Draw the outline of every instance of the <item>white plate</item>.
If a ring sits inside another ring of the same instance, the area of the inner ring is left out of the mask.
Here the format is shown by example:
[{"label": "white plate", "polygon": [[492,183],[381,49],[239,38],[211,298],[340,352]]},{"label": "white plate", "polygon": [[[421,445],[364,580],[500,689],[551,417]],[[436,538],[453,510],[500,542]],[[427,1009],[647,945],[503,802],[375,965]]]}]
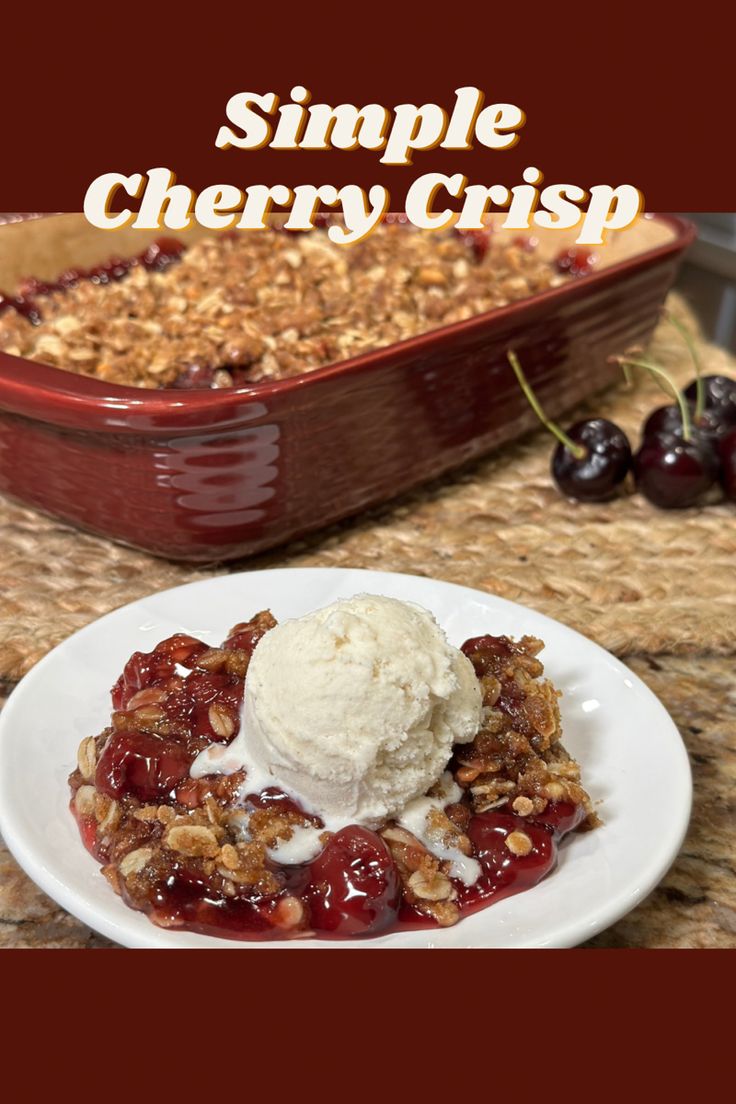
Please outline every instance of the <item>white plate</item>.
[{"label": "white plate", "polygon": [[[591,937],[633,908],[662,878],[682,843],[690,814],[691,782],[688,758],[675,725],[658,700],[628,668],[582,635],[525,607],[460,586],[408,575],[341,569],[283,569],[223,576],[169,590],[123,607],[76,633],[42,660],[14,690],[0,718],[0,830],[19,863],[47,894],[85,923],[111,939],[131,947],[282,947],[568,947]],[[133,650],[148,650],[175,631],[184,631],[214,644],[224,639],[231,625],[268,606],[279,620],[300,615],[361,591],[411,600],[433,611],[453,644],[480,634],[537,635],[547,643],[542,655],[547,673],[562,693],[564,744],[583,766],[583,780],[605,821],[600,830],[567,838],[561,847],[558,868],[536,887],[486,908],[449,929],[403,932],[366,940],[239,942],[156,928],[144,915],[129,909],[115,895],[82,844],[68,806],[67,774],[74,768],[79,740],[104,728],[109,719],[109,690]]]}]

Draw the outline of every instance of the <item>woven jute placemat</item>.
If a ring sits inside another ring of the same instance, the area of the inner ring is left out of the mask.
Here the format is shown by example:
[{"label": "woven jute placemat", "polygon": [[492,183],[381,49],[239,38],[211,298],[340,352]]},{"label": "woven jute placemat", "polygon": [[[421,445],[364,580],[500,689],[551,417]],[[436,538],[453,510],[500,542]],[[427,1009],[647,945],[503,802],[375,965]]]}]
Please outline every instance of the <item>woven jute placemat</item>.
[{"label": "woven jute placemat", "polygon": [[[350,566],[413,573],[461,583],[527,604],[572,626],[619,655],[635,653],[730,654],[736,650],[736,512],[732,503],[674,512],[658,511],[636,494],[599,507],[572,503],[558,493],[548,473],[553,440],[541,431],[487,459],[386,506],[303,541],[234,565],[204,568],[172,564],[80,532],[9,501],[0,499],[0,677],[13,683],[53,646],[98,616],[149,593],[217,573],[269,566]],[[608,392],[587,409],[620,423],[636,440],[643,415],[666,400],[656,385],[646,378]],[[660,323],[650,353],[682,385],[694,374],[686,346],[672,324]],[[736,375],[736,359],[696,338],[705,370]],[[698,329],[684,304],[671,295],[669,305],[695,334]]]}]

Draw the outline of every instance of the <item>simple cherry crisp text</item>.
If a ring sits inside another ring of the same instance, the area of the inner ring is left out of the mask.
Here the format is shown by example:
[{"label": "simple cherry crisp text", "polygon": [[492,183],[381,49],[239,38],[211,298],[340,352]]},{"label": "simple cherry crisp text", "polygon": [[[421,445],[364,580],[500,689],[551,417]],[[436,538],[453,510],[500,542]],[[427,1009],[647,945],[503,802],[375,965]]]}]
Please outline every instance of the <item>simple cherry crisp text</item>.
[{"label": "simple cherry crisp text", "polygon": [[[268,147],[279,150],[374,151],[381,166],[412,166],[416,154],[426,150],[467,151],[478,145],[500,153],[517,145],[526,118],[522,109],[511,103],[484,104],[486,96],[476,87],[457,88],[451,113],[435,104],[397,104],[392,110],[375,103],[363,105],[311,103],[311,91],[297,84],[284,104],[276,93],[238,92],[225,105],[226,122],[216,131],[216,148],[255,151]],[[392,206],[389,188],[377,183],[370,187],[301,184],[293,188],[284,183],[216,184],[196,193],[166,167],[154,167],[143,173],[107,172],[94,179],[83,200],[85,217],[96,227],[184,230],[196,224],[211,230],[265,230],[271,212],[288,212],[285,229],[306,232],[314,227],[320,210],[327,207],[343,216],[340,223],[329,226],[328,235],[335,244],[351,244],[366,238]],[[579,227],[577,242],[584,245],[601,245],[608,230],[620,230],[631,224],[643,208],[643,196],[635,186],[599,184],[586,190],[572,183],[545,183],[543,171],[528,165],[516,185],[475,183],[459,172],[428,172],[414,179],[407,192],[405,214],[411,223],[423,230],[440,230],[455,220],[459,230],[481,229],[489,212],[505,212],[503,228],[525,230],[533,226],[568,230]],[[126,198],[121,210],[113,212],[121,197]]]}]

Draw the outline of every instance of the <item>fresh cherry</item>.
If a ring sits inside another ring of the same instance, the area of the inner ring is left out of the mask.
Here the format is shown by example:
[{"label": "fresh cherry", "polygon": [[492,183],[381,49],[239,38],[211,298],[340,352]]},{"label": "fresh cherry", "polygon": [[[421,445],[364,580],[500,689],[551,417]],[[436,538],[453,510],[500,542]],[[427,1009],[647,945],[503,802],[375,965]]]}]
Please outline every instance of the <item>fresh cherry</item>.
[{"label": "fresh cherry", "polygon": [[681,412],[679,407],[676,403],[656,408],[647,418],[642,427],[642,439],[652,437],[662,433],[682,434],[683,425]]},{"label": "fresh cherry", "polygon": [[[642,439],[650,438],[664,433],[680,437],[684,437],[684,430],[681,410],[677,403],[657,408],[649,415],[642,428]],[[695,421],[695,408],[688,403],[691,422],[703,442],[707,442],[717,455],[719,439],[728,431],[728,426],[719,419],[717,411],[710,409],[705,409],[700,417]]]},{"label": "fresh cherry", "polygon": [[614,496],[626,477],[631,465],[631,447],[625,433],[613,423],[603,418],[594,418],[578,422],[566,431],[566,435],[580,450],[577,454],[566,444],[560,442],[553,453],[551,469],[553,477],[561,491],[571,497],[584,502],[606,501]]},{"label": "fresh cherry", "polygon": [[310,881],[304,893],[304,899],[309,903],[312,928],[343,936],[361,935],[382,930],[394,922],[398,914],[401,895],[399,875],[386,845],[374,832],[357,825],[350,825],[332,836],[323,850],[310,866]]},{"label": "fresh cherry", "polygon": [[560,253],[555,260],[555,265],[560,273],[576,277],[587,275],[594,270],[597,259],[592,251],[584,247],[573,247]]},{"label": "fresh cherry", "polygon": [[110,736],[97,764],[95,779],[96,788],[109,796],[118,799],[128,792],[144,802],[163,801],[169,796],[178,783],[188,777],[193,756],[180,743],[149,733],[130,731],[117,731]]},{"label": "fresh cherry", "polygon": [[[712,413],[718,421],[728,426],[736,426],[736,380],[721,375],[701,376],[703,390],[704,410]],[[684,391],[685,397],[695,404],[697,397],[697,380],[693,380]]]},{"label": "fresh cherry", "polygon": [[720,475],[721,481],[726,497],[736,502],[736,427],[725,435],[719,442],[719,456],[721,467]]},{"label": "fresh cherry", "polygon": [[718,474],[718,461],[709,442],[693,428],[691,440],[687,441],[680,434],[662,433],[646,438],[634,458],[634,473],[638,490],[652,503],[661,508],[683,508],[697,504],[714,483]]},{"label": "fresh cherry", "polygon": [[559,488],[570,497],[588,502],[605,501],[613,497],[629,471],[631,463],[631,447],[625,433],[612,422],[597,417],[578,422],[567,432],[547,417],[524,373],[516,353],[507,349],[507,359],[529,404],[542,423],[555,437],[559,443],[553,454],[551,468],[553,477]]}]

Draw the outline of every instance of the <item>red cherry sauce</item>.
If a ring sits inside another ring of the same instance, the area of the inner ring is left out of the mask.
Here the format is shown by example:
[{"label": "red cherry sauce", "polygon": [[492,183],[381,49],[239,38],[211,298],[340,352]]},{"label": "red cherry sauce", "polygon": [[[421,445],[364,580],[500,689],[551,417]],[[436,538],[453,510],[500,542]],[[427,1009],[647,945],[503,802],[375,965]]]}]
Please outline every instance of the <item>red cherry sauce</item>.
[{"label": "red cherry sauce", "polygon": [[84,845],[88,852],[99,861],[103,861],[97,847],[97,822],[94,816],[82,815],[76,809],[74,798],[70,801],[70,810],[76,821]]},{"label": "red cherry sauce", "polygon": [[[435,923],[402,900],[399,874],[383,841],[374,832],[354,824],[335,834],[311,865],[276,868],[286,893],[300,898],[307,909],[306,929],[283,931],[273,925],[280,896],[243,896],[234,899],[214,894],[206,880],[184,868],[156,891],[151,917],[158,923],[236,939],[271,938],[296,938],[313,935],[321,939],[356,938],[400,931],[435,928]],[[521,817],[499,809],[472,817],[468,833],[483,871],[479,881],[469,888],[456,883],[460,913],[464,917],[504,898],[534,886],[555,867],[559,840],[581,822],[585,815],[582,807],[560,803],[550,806],[542,817]],[[533,843],[528,855],[516,855],[505,845],[509,833],[520,831]],[[292,800],[275,790],[248,797],[249,802],[263,806],[276,801],[294,808]]]},{"label": "red cherry sauce", "polygon": [[[238,939],[288,938],[312,935],[322,939],[353,938],[409,929],[436,927],[435,922],[402,900],[400,876],[387,845],[373,830],[351,824],[332,835],[311,863],[285,865],[269,860],[266,868],[275,876],[277,889],[265,895],[245,883],[230,883],[227,895],[218,878],[208,878],[198,860],[169,854],[160,879],[151,888],[146,901],[125,899],[134,907],[144,909],[157,924]],[[185,634],[176,634],[148,653],[134,652],[113,689],[113,727],[96,766],[96,789],[118,801],[130,795],[144,803],[200,805],[213,779],[191,779],[190,768],[195,755],[216,738],[227,743],[237,733],[244,678],[195,667],[207,645]],[[536,884],[555,867],[559,840],[585,820],[584,807],[560,802],[550,803],[542,813],[524,818],[513,813],[508,806],[471,816],[467,833],[483,872],[472,887],[456,881],[457,903],[462,917]],[[324,822],[305,813],[294,799],[273,787],[245,797],[244,808],[301,813],[320,829]],[[513,646],[505,638],[483,637],[468,641],[463,649],[474,657],[476,669]],[[256,620],[236,627],[224,647],[252,651],[270,623]],[[79,815],[71,802],[85,846],[101,862],[108,861],[104,851],[110,842],[97,840],[95,817]],[[213,731],[210,714],[211,705],[233,720],[233,732],[226,737]],[[142,823],[132,829],[141,834],[135,845],[145,846],[146,832],[161,832],[160,826]],[[154,717],[156,732],[146,729],[147,711],[159,708],[165,715]],[[289,912],[299,901],[304,912],[296,928]],[[520,834],[509,848],[507,841],[512,832]]]},{"label": "red cherry sauce", "polygon": [[309,907],[312,927],[319,932],[348,937],[375,934],[389,928],[398,918],[401,896],[401,884],[397,869],[385,844],[374,832],[356,825],[350,825],[335,834],[310,866],[310,878],[303,895]]},{"label": "red cherry sauce", "polygon": [[242,626],[238,626],[231,636],[223,643],[223,648],[228,649],[239,649],[245,651],[251,656],[257,644],[263,636],[265,631],[262,626],[248,623]]},{"label": "red cherry sauce", "polygon": [[169,798],[177,785],[189,776],[190,767],[194,757],[182,744],[147,732],[125,730],[114,732],[109,738],[96,767],[95,783],[98,790],[117,800],[130,793],[144,803],[154,802],[159,803]]},{"label": "red cherry sauce", "polygon": [[[482,873],[476,884],[467,887],[455,882],[458,892],[457,902],[462,916],[473,913],[499,900],[533,887],[555,868],[559,841],[582,822],[586,815],[583,807],[564,803],[554,803],[539,817],[521,817],[512,813],[505,807],[472,816],[467,833],[473,845],[474,857],[481,863]],[[410,905],[402,904],[398,927],[418,929],[435,926]],[[531,841],[532,847],[527,855],[514,854],[505,843],[511,832],[521,832]]]},{"label": "red cherry sauce", "polygon": [[214,891],[209,881],[197,871],[180,864],[171,876],[154,888],[148,912],[153,921],[163,927],[182,928],[206,935],[245,939],[271,938],[278,937],[280,931],[274,925],[273,916],[278,905],[278,897],[253,894],[231,898]]},{"label": "red cherry sauce", "polygon": [[461,230],[456,228],[456,232],[464,241],[470,250],[475,261],[479,263],[483,260],[489,251],[491,246],[491,237],[492,231],[479,229]]},{"label": "red cherry sauce", "polygon": [[562,251],[555,259],[554,265],[561,274],[576,277],[588,275],[594,269],[597,259],[596,255],[589,249],[579,246]]},{"label": "red cherry sauce", "polygon": [[[188,804],[186,789],[190,784],[189,775],[191,764],[198,753],[211,742],[228,742],[237,735],[244,687],[243,679],[223,673],[194,669],[187,675],[177,674],[177,665],[190,670],[207,647],[201,642],[181,633],[161,642],[151,653],[135,652],[112,690],[115,730],[108,739],[97,765],[95,783],[100,791],[118,800],[128,793],[145,802],[163,803],[178,799]],[[163,726],[169,732],[166,736],[145,730],[145,713],[151,708],[161,710]],[[223,736],[221,724],[213,727],[213,705],[216,723],[219,717],[230,718],[231,730]],[[182,793],[175,792],[181,783]]]},{"label": "red cherry sauce", "polygon": [[44,281],[30,276],[21,282],[17,297],[0,292],[0,314],[5,310],[12,309],[27,319],[31,324],[36,325],[42,321],[42,309],[38,300],[50,294],[73,287],[85,280],[97,284],[107,284],[124,278],[134,268],[140,266],[155,272],[161,272],[180,259],[185,247],[182,243],[172,238],[160,238],[139,255],[129,258],[112,257],[106,262],[88,269],[70,268],[53,281]]},{"label": "red cherry sauce", "polygon": [[32,325],[37,325],[42,320],[36,304],[34,300],[29,298],[23,294],[16,296],[12,296],[4,292],[0,292],[0,315],[7,310],[13,310],[20,315],[24,317]]}]

